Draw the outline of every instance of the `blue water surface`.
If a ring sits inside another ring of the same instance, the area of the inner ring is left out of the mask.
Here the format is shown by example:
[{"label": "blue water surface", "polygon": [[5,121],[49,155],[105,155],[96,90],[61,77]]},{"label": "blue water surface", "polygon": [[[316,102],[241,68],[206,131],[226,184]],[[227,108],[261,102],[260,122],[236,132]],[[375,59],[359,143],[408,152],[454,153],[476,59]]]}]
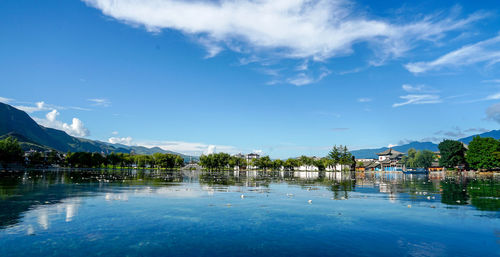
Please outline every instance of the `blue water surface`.
[{"label": "blue water surface", "polygon": [[106,170],[60,171],[24,171],[0,173],[0,256],[496,256],[500,255],[500,183],[494,177],[428,176],[405,175],[398,173],[374,173],[360,174],[325,172],[227,172]]}]

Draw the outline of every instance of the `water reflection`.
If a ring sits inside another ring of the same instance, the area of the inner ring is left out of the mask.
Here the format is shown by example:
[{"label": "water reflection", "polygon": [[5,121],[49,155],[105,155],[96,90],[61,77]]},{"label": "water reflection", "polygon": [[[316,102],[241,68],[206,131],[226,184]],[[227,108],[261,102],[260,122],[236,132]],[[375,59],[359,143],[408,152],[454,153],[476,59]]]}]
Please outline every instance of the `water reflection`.
[{"label": "water reflection", "polygon": [[[303,190],[313,190],[324,189],[331,192],[331,200],[347,200],[356,192],[385,194],[390,202],[395,202],[402,193],[413,201],[432,202],[437,201],[450,207],[470,205],[478,210],[498,212],[500,208],[500,187],[499,180],[492,177],[468,176],[446,176],[442,173],[429,175],[406,175],[399,173],[361,173],[286,171],[271,171],[267,172],[247,171],[221,172],[129,170],[112,171],[104,170],[73,171],[69,170],[56,170],[54,171],[25,171],[0,173],[0,228],[5,228],[20,222],[24,213],[37,208],[37,223],[42,230],[50,229],[50,214],[46,209],[37,207],[48,205],[57,205],[58,210],[65,214],[65,222],[71,222],[78,213],[81,198],[104,194],[105,201],[128,201],[131,188],[135,193],[163,195],[167,197],[199,197],[203,195],[212,195],[216,192],[247,191],[269,193],[273,184],[280,185],[297,186]],[[189,187],[178,187],[181,185],[199,185],[201,190],[193,190]],[[28,227],[27,234],[34,233],[35,227]]]}]

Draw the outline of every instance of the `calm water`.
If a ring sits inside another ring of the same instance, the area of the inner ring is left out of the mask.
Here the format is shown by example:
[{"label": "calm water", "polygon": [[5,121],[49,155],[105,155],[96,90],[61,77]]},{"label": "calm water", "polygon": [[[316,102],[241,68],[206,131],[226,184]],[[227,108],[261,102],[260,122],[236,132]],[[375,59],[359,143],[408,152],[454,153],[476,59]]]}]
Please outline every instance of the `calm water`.
[{"label": "calm water", "polygon": [[364,176],[351,174],[307,172],[237,172],[215,173],[202,172],[104,171],[32,171],[28,172],[0,172],[0,256],[87,256],[91,255],[112,256],[310,256],[388,256],[500,256],[500,181],[489,177],[405,176],[401,174],[368,174]]}]

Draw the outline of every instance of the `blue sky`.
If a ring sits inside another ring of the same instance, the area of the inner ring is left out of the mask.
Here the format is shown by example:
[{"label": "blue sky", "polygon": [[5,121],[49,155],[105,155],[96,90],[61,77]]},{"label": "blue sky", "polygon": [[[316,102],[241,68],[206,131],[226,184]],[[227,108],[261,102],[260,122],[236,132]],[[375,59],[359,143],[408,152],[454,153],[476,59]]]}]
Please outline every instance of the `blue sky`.
[{"label": "blue sky", "polygon": [[189,154],[200,154],[207,151],[244,152],[258,151],[277,159],[304,154],[324,157],[333,144],[347,145],[353,149],[401,144],[413,140],[438,142],[444,138],[457,138],[499,128],[500,113],[500,7],[496,1],[327,1],[320,0],[232,1],[93,0],[79,1],[25,1],[5,0],[0,2],[0,100],[26,110],[39,124],[65,130],[72,135],[110,142],[160,147]]}]

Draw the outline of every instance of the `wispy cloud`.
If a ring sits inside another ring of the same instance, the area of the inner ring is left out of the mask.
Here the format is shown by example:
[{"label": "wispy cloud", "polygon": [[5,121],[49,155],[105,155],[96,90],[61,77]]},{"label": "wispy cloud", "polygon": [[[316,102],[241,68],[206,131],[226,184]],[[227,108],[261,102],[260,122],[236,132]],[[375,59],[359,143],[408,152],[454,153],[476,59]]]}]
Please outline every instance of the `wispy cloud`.
[{"label": "wispy cloud", "polygon": [[133,145],[138,145],[148,147],[159,147],[163,149],[180,153],[192,155],[198,155],[216,152],[237,153],[239,152],[237,148],[233,146],[221,145],[217,145],[201,143],[192,142],[174,141],[145,141],[141,142],[138,142]]},{"label": "wispy cloud", "polygon": [[500,62],[500,34],[499,36],[473,44],[464,46],[459,49],[446,54],[433,61],[425,62],[419,62],[409,63],[405,65],[407,70],[415,74],[422,73],[433,70],[438,70],[449,67],[457,67],[470,65],[478,63],[485,63],[488,65],[492,65]]},{"label": "wispy cloud", "polygon": [[33,113],[42,111],[46,111],[55,109],[60,110],[65,110],[70,109],[84,111],[91,111],[91,109],[74,106],[64,107],[66,106],[61,106],[50,104],[45,103],[44,101],[40,101],[35,103],[23,102],[19,102],[15,101],[12,99],[7,99],[10,101],[7,103],[13,103],[15,108],[19,109],[28,113]]},{"label": "wispy cloud", "polygon": [[403,90],[410,93],[433,93],[438,92],[438,91],[426,85],[421,84],[419,85],[415,85],[415,86],[408,84],[403,84],[402,87]]},{"label": "wispy cloud", "polygon": [[34,106],[18,105],[14,106],[15,107],[18,109],[19,109],[28,113],[34,113],[34,112],[50,110],[51,108],[46,105],[44,101],[39,101],[41,102],[37,102]]},{"label": "wispy cloud", "polygon": [[486,97],[485,100],[496,100],[500,99],[500,92],[498,93],[492,94]]},{"label": "wispy cloud", "polygon": [[6,103],[7,104],[13,101],[13,99],[2,97],[0,97],[0,102],[2,103]]},{"label": "wispy cloud", "polygon": [[33,117],[34,120],[39,124],[46,127],[58,129],[64,131],[70,135],[80,137],[85,137],[90,135],[90,131],[86,128],[81,120],[77,118],[73,118],[71,124],[65,123],[56,119],[59,113],[55,108],[53,110],[47,113],[44,119]]},{"label": "wispy cloud", "polygon": [[435,132],[435,135],[441,135],[447,138],[459,138],[467,136],[459,127],[456,127],[452,129],[454,130],[450,130],[446,131],[442,130]]},{"label": "wispy cloud", "polygon": [[97,106],[105,107],[109,107],[111,104],[111,103],[108,99],[104,98],[95,98],[91,99],[88,99],[88,101],[92,102],[92,105]]},{"label": "wispy cloud", "polygon": [[362,98],[358,98],[357,101],[363,103],[370,102],[373,100],[370,98],[364,97]]},{"label": "wispy cloud", "polygon": [[326,70],[324,70],[317,76],[316,76],[309,74],[303,72],[298,74],[295,76],[288,79],[287,80],[288,83],[298,86],[302,86],[320,81],[322,79],[330,74],[330,71]]},{"label": "wispy cloud", "polygon": [[483,128],[471,128],[464,130],[465,132],[470,133],[484,133],[490,131],[489,129]]},{"label": "wispy cloud", "polygon": [[[142,26],[154,33],[158,33],[164,29],[178,30],[192,38],[207,49],[207,57],[214,57],[220,52],[227,49],[252,58],[242,58],[244,64],[259,60],[258,56],[269,56],[273,58],[283,58],[302,59],[314,61],[323,61],[332,57],[349,55],[354,52],[353,48],[355,44],[367,43],[374,51],[375,59],[370,62],[374,65],[381,65],[388,59],[401,56],[415,47],[420,42],[435,42],[445,37],[448,32],[463,29],[473,23],[486,17],[487,14],[479,12],[460,19],[460,8],[453,8],[447,13],[425,15],[408,22],[390,22],[385,19],[379,19],[360,11],[352,1],[344,0],[265,0],[258,1],[246,0],[237,1],[229,0],[214,1],[145,0],[82,0],[87,4],[102,11],[106,15],[133,26]],[[301,73],[294,79],[285,80],[290,84],[303,85],[319,81]],[[301,65],[296,68],[302,72],[308,65]]]},{"label": "wispy cloud", "polygon": [[400,96],[401,100],[402,99],[406,101],[392,104],[393,107],[398,107],[411,104],[433,104],[442,102],[440,95],[436,94],[438,91],[426,85],[418,85],[414,86],[409,84],[403,84],[402,87],[403,91],[411,94]]},{"label": "wispy cloud", "polygon": [[489,79],[491,80],[486,80],[480,81],[483,83],[489,83],[500,84],[500,79]]},{"label": "wispy cloud", "polygon": [[331,117],[339,118],[342,116],[339,113],[327,111],[315,111],[311,112],[311,114],[320,116],[324,116]]},{"label": "wispy cloud", "polygon": [[457,126],[456,126],[449,130],[441,130],[434,133],[435,135],[440,136],[438,141],[442,141],[443,139],[447,139],[451,138],[453,139],[457,139],[465,137],[476,134],[478,134],[490,131],[490,130],[483,128],[472,128],[466,129],[464,130]]},{"label": "wispy cloud", "polygon": [[442,101],[439,95],[423,94],[418,95],[414,94],[410,94],[408,95],[400,96],[401,99],[405,100],[404,102],[396,103],[395,103],[391,106],[396,107],[398,107],[411,104],[430,104],[441,103]]}]

